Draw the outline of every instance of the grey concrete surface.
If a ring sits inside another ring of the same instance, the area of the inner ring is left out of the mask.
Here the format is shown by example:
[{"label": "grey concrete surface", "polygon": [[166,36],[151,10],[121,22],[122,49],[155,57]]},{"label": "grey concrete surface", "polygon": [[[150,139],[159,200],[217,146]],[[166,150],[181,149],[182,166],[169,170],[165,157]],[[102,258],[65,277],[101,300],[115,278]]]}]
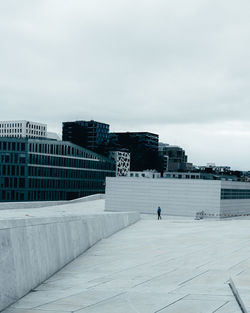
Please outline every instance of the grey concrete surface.
[{"label": "grey concrete surface", "polygon": [[1,211],[0,216],[0,311],[23,296],[71,261],[81,254],[98,241],[105,238],[131,224],[136,222],[139,218],[139,213],[122,213],[120,214],[104,212],[104,200],[98,200],[84,203],[80,202],[59,206],[36,209],[14,209]]},{"label": "grey concrete surface", "polygon": [[[250,220],[208,220],[196,221],[188,219],[164,219],[159,221],[150,215],[146,218],[98,243],[5,311],[3,313],[50,313],[54,312],[105,313],[231,313],[242,313],[228,284],[230,277],[244,278],[250,267]],[[245,283],[245,301],[250,297],[248,279]],[[236,286],[241,283],[235,281]]]}]

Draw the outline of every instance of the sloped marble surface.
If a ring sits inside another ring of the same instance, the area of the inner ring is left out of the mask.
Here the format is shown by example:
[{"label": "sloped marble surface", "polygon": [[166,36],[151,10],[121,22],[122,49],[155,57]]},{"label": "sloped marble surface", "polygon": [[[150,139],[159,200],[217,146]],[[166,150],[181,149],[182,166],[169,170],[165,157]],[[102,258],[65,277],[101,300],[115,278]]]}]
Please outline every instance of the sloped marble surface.
[{"label": "sloped marble surface", "polygon": [[[230,277],[244,277],[244,271],[250,271],[250,239],[249,235],[250,221],[239,220],[213,221],[209,220],[197,221],[185,219],[164,219],[160,221],[148,217],[98,243],[30,293],[5,311],[5,313],[77,312],[84,313],[175,313],[242,313],[228,284]],[[249,286],[247,280],[244,286]]]},{"label": "sloped marble surface", "polygon": [[65,205],[46,208],[7,210],[0,211],[0,311],[26,294],[32,289],[36,287],[100,240],[107,237],[120,230],[136,222],[139,218],[139,213],[112,213],[104,212],[104,200],[98,200],[94,201],[81,203],[73,203]]}]

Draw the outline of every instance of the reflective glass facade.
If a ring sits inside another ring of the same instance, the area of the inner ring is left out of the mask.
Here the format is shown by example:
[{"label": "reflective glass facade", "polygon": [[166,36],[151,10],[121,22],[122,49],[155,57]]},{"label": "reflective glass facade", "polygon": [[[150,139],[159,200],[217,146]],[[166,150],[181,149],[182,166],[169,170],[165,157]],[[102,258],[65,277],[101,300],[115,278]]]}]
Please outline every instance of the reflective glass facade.
[{"label": "reflective glass facade", "polygon": [[0,138],[0,201],[33,201],[68,200],[97,193],[104,193],[105,189],[105,180],[106,176],[115,176],[115,162],[88,150],[67,142],[48,140],[7,138]]},{"label": "reflective glass facade", "polygon": [[104,148],[107,144],[109,140],[109,125],[104,123],[97,122],[97,121],[92,120],[90,121],[83,121],[67,122],[63,122],[63,126],[62,133],[63,140],[71,142],[77,145],[99,153],[104,154]]},{"label": "reflective glass facade", "polygon": [[131,157],[130,170],[133,171],[141,171],[151,169],[158,169],[159,166],[158,161],[158,135],[153,133],[145,132],[118,132],[116,133],[110,133],[110,151],[114,150],[119,150],[121,151],[125,149],[129,152]]},{"label": "reflective glass facade", "polygon": [[221,189],[221,199],[225,200],[228,199],[250,199],[250,190],[248,189]]}]

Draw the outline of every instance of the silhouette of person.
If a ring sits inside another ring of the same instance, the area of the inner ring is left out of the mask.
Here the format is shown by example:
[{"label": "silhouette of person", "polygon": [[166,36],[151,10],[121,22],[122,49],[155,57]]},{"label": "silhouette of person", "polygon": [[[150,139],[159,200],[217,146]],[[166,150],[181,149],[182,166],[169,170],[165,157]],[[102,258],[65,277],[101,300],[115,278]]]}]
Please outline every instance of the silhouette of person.
[{"label": "silhouette of person", "polygon": [[161,209],[159,205],[157,211],[158,216],[158,220],[161,219],[162,219],[161,216]]}]

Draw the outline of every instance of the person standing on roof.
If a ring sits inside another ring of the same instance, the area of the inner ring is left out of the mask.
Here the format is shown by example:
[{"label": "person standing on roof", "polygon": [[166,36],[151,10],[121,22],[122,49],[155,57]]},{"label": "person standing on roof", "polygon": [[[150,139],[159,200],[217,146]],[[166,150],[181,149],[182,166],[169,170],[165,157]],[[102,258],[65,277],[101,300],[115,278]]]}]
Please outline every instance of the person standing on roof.
[{"label": "person standing on roof", "polygon": [[161,209],[159,205],[157,211],[158,216],[158,220],[161,219],[162,219],[161,216]]}]

